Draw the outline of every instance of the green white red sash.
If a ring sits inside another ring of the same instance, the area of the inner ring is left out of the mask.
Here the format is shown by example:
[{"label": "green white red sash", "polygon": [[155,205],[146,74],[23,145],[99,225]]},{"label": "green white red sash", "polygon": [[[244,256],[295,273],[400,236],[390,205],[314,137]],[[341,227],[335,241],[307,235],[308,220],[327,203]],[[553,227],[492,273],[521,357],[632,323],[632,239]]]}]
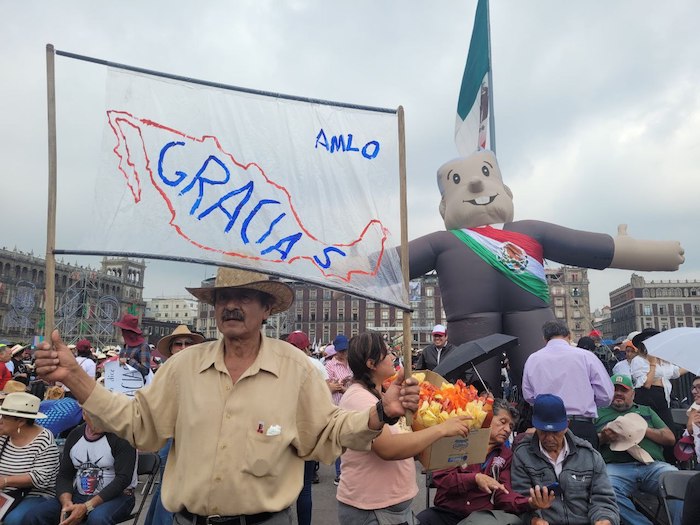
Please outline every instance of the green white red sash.
[{"label": "green white red sash", "polygon": [[486,226],[487,227],[449,230],[487,263],[522,288],[546,302],[550,301],[548,285],[546,281],[543,263],[542,247],[536,240],[522,233],[506,231]]}]

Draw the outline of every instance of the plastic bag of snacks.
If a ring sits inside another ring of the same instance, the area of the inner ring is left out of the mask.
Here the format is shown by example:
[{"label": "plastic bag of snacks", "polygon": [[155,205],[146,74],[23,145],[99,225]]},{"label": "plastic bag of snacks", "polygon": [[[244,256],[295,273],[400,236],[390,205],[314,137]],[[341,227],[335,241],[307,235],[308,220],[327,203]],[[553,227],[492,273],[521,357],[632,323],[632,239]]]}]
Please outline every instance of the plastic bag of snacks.
[{"label": "plastic bag of snacks", "polygon": [[[476,389],[471,385],[467,386],[461,379],[454,384],[448,383],[435,373],[429,372],[432,382],[426,379],[427,372],[417,372],[412,375],[420,382],[420,397],[419,408],[413,418],[413,429],[417,430],[441,423],[451,417],[462,416],[472,417],[469,427],[475,429],[489,427],[491,422],[493,398],[484,395],[479,396]],[[436,384],[441,380],[439,388]]]}]

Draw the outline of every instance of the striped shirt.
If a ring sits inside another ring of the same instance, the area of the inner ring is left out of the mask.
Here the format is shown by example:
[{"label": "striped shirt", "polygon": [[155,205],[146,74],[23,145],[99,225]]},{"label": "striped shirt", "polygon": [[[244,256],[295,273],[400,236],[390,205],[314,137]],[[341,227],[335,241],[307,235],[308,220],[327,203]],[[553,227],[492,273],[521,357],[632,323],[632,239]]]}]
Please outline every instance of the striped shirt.
[{"label": "striped shirt", "polygon": [[0,436],[0,449],[3,453],[0,457],[0,477],[24,475],[28,474],[31,478],[34,487],[26,496],[33,496],[54,497],[56,478],[59,466],[59,452],[52,433],[44,427],[41,431],[33,441],[22,447],[15,446],[7,436]]},{"label": "striped shirt", "polygon": [[[333,359],[325,363],[325,367],[328,374],[328,380],[342,383],[346,386],[348,386],[351,379],[352,379],[353,375],[352,371],[347,363],[342,363],[336,359]],[[332,394],[333,404],[338,405],[343,395],[343,392],[334,392]]]}]

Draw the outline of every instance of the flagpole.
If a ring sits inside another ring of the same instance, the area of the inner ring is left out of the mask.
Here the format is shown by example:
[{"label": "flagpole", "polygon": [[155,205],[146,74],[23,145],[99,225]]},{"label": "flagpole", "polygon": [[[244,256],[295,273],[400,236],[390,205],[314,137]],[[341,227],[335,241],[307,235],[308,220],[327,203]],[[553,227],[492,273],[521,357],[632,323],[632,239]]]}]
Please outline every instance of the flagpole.
[{"label": "flagpole", "polygon": [[494,111],[494,100],[493,95],[494,89],[492,71],[491,48],[490,23],[490,8],[489,1],[486,0],[487,36],[488,34],[488,61],[489,65],[488,70],[488,84],[489,88],[488,90],[490,110],[489,111],[489,133],[491,150],[496,154],[495,122]]}]

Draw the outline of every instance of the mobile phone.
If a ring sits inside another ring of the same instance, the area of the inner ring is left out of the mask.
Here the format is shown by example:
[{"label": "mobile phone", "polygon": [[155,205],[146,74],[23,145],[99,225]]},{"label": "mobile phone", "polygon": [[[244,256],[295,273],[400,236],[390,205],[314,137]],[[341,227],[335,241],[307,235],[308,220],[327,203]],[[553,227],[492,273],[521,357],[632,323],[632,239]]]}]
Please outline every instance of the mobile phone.
[{"label": "mobile phone", "polygon": [[558,496],[560,493],[560,486],[558,482],[554,482],[546,486],[546,488],[551,492]]}]

